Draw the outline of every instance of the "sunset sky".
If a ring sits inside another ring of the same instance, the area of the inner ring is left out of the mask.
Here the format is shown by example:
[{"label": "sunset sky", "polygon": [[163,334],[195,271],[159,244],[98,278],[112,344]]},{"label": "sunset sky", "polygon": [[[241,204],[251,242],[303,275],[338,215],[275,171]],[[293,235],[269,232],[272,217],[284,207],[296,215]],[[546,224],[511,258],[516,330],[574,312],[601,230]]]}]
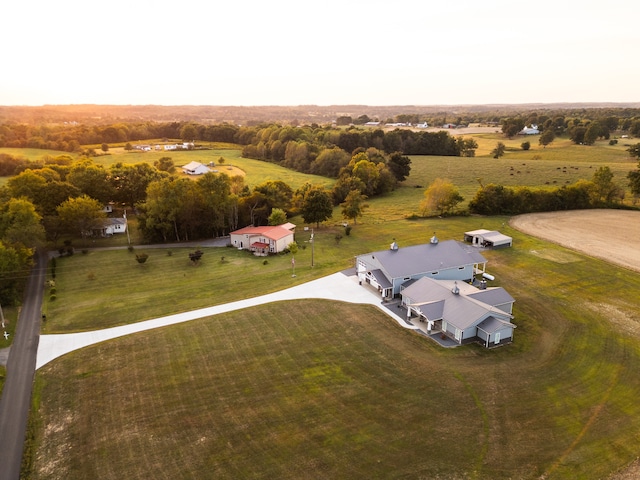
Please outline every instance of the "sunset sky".
[{"label": "sunset sky", "polygon": [[583,102],[640,102],[640,64],[638,60],[640,1],[553,0],[520,1],[508,0],[424,0],[224,1],[113,0],[109,2],[65,0],[2,1],[0,37],[0,105],[82,104],[235,105],[340,105],[344,104],[399,105]]}]

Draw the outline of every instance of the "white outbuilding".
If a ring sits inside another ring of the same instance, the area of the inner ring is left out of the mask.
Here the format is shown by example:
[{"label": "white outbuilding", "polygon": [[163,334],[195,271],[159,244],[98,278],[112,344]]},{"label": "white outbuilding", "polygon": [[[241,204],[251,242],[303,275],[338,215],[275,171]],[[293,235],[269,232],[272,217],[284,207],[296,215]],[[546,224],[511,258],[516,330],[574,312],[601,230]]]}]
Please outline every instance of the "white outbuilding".
[{"label": "white outbuilding", "polygon": [[189,175],[202,175],[211,171],[208,167],[198,162],[194,161],[182,166],[182,170]]},{"label": "white outbuilding", "polygon": [[513,242],[512,238],[497,231],[494,231],[483,229],[469,231],[464,233],[464,238],[465,242],[471,243],[473,246],[490,248],[507,247],[511,247]]}]

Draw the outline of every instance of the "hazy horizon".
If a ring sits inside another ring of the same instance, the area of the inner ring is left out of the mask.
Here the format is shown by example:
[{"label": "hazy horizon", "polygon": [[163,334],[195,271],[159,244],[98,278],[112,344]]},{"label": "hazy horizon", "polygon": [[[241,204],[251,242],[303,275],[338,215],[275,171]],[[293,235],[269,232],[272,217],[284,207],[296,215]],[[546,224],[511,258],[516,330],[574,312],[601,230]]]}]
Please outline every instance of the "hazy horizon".
[{"label": "hazy horizon", "polygon": [[516,3],[505,0],[441,2],[431,4],[416,0],[382,1],[330,0],[312,5],[286,0],[209,4],[187,0],[181,3],[115,0],[107,5],[68,0],[8,3],[0,7],[4,19],[10,19],[0,32],[6,71],[0,78],[0,106],[79,105],[152,105],[243,106],[360,105],[383,106],[408,105],[503,105],[569,103],[634,103],[639,102],[635,51],[640,35],[635,25],[640,4],[618,1],[607,2],[583,1]]}]

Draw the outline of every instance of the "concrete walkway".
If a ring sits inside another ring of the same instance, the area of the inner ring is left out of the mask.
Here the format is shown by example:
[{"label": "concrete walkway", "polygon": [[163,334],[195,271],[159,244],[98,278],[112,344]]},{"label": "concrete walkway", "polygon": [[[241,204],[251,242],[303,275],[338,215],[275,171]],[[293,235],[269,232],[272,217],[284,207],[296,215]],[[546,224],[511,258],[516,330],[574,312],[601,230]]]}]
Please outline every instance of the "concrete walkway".
[{"label": "concrete walkway", "polygon": [[324,299],[363,304],[370,304],[375,306],[395,320],[398,324],[407,329],[420,330],[418,326],[410,325],[402,318],[383,305],[377,292],[359,285],[357,276],[348,276],[343,273],[337,273],[283,290],[257,297],[140,322],[101,330],[69,334],[61,334],[41,335],[37,354],[36,369],[65,354],[87,346],[134,333],[246,308],[262,304],[285,300],[304,299]]}]

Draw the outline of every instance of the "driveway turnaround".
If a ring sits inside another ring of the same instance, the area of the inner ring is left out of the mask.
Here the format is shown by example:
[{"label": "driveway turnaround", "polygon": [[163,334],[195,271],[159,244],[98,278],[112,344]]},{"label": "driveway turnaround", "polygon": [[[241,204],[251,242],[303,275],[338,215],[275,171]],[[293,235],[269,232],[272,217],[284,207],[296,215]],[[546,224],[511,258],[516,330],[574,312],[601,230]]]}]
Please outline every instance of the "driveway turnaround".
[{"label": "driveway turnaround", "polygon": [[256,297],[229,303],[116,327],[82,333],[41,335],[37,353],[36,370],[56,358],[80,348],[130,334],[175,324],[267,303],[287,300],[304,299],[322,299],[374,305],[398,322],[404,328],[419,330],[419,327],[406,323],[403,319],[384,306],[378,293],[371,289],[359,285],[357,275],[348,276],[343,273],[337,273],[280,291]]}]

